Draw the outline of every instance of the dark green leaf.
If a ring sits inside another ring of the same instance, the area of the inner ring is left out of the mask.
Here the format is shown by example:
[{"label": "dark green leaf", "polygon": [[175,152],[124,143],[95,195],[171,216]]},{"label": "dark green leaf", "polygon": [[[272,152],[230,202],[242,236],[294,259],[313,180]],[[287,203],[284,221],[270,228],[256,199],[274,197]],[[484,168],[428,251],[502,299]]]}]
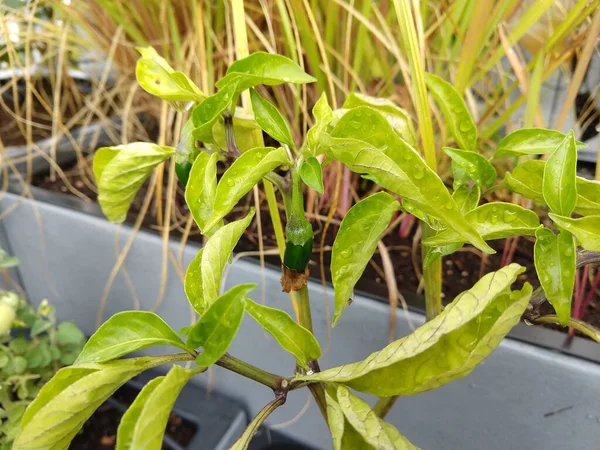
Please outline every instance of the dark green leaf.
[{"label": "dark green leaf", "polygon": [[205,222],[205,230],[209,230],[217,224],[237,203],[244,196],[267,174],[277,168],[284,165],[290,164],[286,150],[281,147],[277,148],[267,147],[259,147],[245,152],[233,162],[233,163],[225,172],[219,181],[216,192],[213,212],[211,218]]},{"label": "dark green leaf", "polygon": [[297,380],[305,380],[343,383],[356,390],[378,396],[411,395],[430,390],[467,375],[498,346],[501,340],[519,320],[529,301],[532,287],[528,284],[520,291],[510,291],[510,286],[525,268],[513,263],[480,279],[471,289],[460,294],[442,313],[407,336],[390,344],[383,349],[372,354],[363,361],[329,369],[316,374],[297,376]]},{"label": "dark green leaf", "polygon": [[577,200],[576,177],[577,153],[573,132],[571,131],[556,149],[551,154],[546,163],[543,176],[542,191],[545,202],[554,213],[559,215],[568,216],[572,213],[576,205]]},{"label": "dark green leaf", "polygon": [[[555,150],[561,143],[565,139],[566,135],[558,131],[539,128],[525,128],[516,131],[506,136],[499,142],[495,153],[494,158],[528,155],[545,154],[549,153]],[[585,148],[586,145],[578,141],[576,144],[578,148]]]},{"label": "dark green leaf", "polygon": [[166,345],[185,349],[184,344],[177,334],[155,313],[144,311],[126,311],[115,314],[102,325],[98,329],[91,337],[84,347],[76,362],[77,365],[92,363],[98,363],[112,360],[124,355],[155,345]]},{"label": "dark green leaf", "polygon": [[534,261],[537,274],[548,300],[554,308],[561,324],[566,325],[571,315],[571,304],[574,288],[576,264],[576,245],[572,234],[562,229],[557,236],[549,228],[540,228],[536,233],[536,240],[534,248]]},{"label": "dark green leaf", "polygon": [[312,189],[322,195],[324,191],[322,167],[321,164],[317,158],[313,156],[309,156],[306,160],[303,161],[300,167],[300,175],[303,182]]},{"label": "dark green leaf", "polygon": [[255,119],[259,126],[269,135],[279,142],[286,144],[295,149],[295,145],[292,136],[291,130],[287,122],[276,108],[253,89],[251,89],[250,94],[252,106],[255,115]]},{"label": "dark green leaf", "polygon": [[[185,198],[189,209],[196,223],[201,231],[204,231],[205,224],[212,214],[217,185],[217,168],[218,154],[213,152],[212,156],[205,152],[201,152],[196,159],[193,164],[185,191]],[[219,228],[219,222],[215,228]]]},{"label": "dark green leaf", "polygon": [[460,147],[466,150],[474,150],[477,142],[477,129],[469,112],[462,98],[452,85],[435,75],[429,74],[425,74],[425,81],[429,91],[439,105],[445,117],[449,129],[452,135]]},{"label": "dark green leaf", "polygon": [[85,340],[85,336],[81,330],[72,322],[63,322],[58,325],[55,337],[58,344],[82,344]]},{"label": "dark green leaf", "polygon": [[379,192],[360,201],[351,208],[343,219],[333,245],[331,259],[331,274],[335,292],[335,307],[333,324],[336,324],[352,296],[354,287],[364,271],[376,248],[382,234],[389,224],[395,212],[399,210],[399,204],[390,194]]},{"label": "dark green leaf", "polygon": [[176,153],[173,147],[160,146],[148,143],[137,142],[121,146],[100,148],[94,155],[94,172],[99,191],[98,200],[106,217],[112,222],[121,223],[125,220],[128,209],[139,189],[150,175],[155,167]]},{"label": "dark green leaf", "polygon": [[557,215],[550,213],[549,217],[553,220],[555,224],[573,234],[583,248],[590,251],[600,251],[600,216],[589,216],[576,219]]},{"label": "dark green leaf", "polygon": [[33,347],[26,353],[25,357],[27,360],[27,368],[30,369],[42,368],[48,366],[52,363],[52,357],[50,352],[49,347],[47,342],[42,341]]},{"label": "dark green leaf", "polygon": [[294,355],[299,363],[307,368],[307,362],[318,359],[321,355],[321,350],[318,342],[311,332],[297,323],[285,312],[275,308],[271,308],[246,299],[246,310],[254,320],[273,336],[283,349]]},{"label": "dark green leaf", "polygon": [[195,348],[202,346],[203,350],[196,359],[196,364],[201,367],[208,367],[213,364],[224,355],[236,335],[243,318],[245,306],[245,298],[248,293],[255,288],[256,284],[243,284],[232,288],[221,296],[214,300],[189,333],[186,345],[190,348]]},{"label": "dark green leaf", "polygon": [[496,171],[487,159],[480,154],[473,151],[467,151],[443,147],[443,150],[449,155],[452,160],[452,168],[454,176],[454,185],[457,187],[466,184],[472,179],[479,186],[490,186],[494,184],[496,179]]}]

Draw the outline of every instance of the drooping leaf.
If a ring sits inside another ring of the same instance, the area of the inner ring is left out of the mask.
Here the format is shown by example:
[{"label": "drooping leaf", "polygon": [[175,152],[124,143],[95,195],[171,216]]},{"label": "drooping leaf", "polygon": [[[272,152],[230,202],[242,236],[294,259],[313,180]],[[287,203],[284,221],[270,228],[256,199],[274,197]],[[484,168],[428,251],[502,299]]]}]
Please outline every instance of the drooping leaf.
[{"label": "drooping leaf", "polygon": [[[494,157],[495,159],[503,157],[510,157],[526,155],[546,154],[555,150],[561,143],[565,139],[566,135],[558,131],[539,128],[523,128],[512,133],[504,137],[498,144]],[[588,145],[578,141],[576,143],[578,149],[584,148]]]},{"label": "drooping leaf", "polygon": [[98,200],[105,216],[112,222],[121,223],[125,220],[128,209],[139,189],[150,175],[155,167],[175,154],[174,147],[160,146],[149,143],[136,142],[131,144],[102,148],[96,151],[94,158],[94,172],[99,191]]},{"label": "drooping leaf", "polygon": [[289,146],[295,148],[291,130],[288,123],[276,108],[253,89],[250,89],[250,94],[252,106],[255,115],[255,119],[258,124],[265,132],[276,140]]},{"label": "drooping leaf", "polygon": [[566,325],[571,315],[571,305],[574,287],[576,264],[576,245],[572,233],[562,229],[557,236],[549,228],[540,228],[536,233],[536,241],[534,247],[534,261],[537,274],[545,293],[546,297],[555,310],[561,324]]},{"label": "drooping leaf", "polygon": [[202,299],[194,300],[199,304],[203,305],[202,309],[207,308],[219,295],[220,284],[222,275],[225,267],[237,243],[244,232],[250,224],[254,216],[254,209],[251,209],[245,218],[229,223],[217,231],[207,242],[203,249],[200,264],[200,268],[201,284],[199,284],[196,293],[202,295]]},{"label": "drooping leaf", "polygon": [[600,215],[596,216],[589,216],[575,219],[550,213],[549,217],[553,220],[555,224],[573,234],[583,248],[590,251],[600,251]]},{"label": "drooping leaf", "polygon": [[210,143],[214,142],[212,131],[214,125],[223,114],[232,104],[235,99],[238,86],[237,82],[234,80],[229,84],[222,86],[218,92],[208,97],[193,110],[192,115],[192,120],[195,128],[192,133],[193,137],[198,140],[206,143]]},{"label": "drooping leaf", "polygon": [[332,383],[325,386],[325,396],[327,407],[327,419],[332,437],[333,450],[373,450],[373,446],[367,443],[365,440],[347,420],[337,400],[337,385]]},{"label": "drooping leaf", "polygon": [[[485,240],[500,239],[517,235],[528,235],[533,236],[540,224],[538,215],[533,211],[511,203],[497,202],[491,202],[482,205],[467,213],[465,217]],[[452,230],[445,230],[430,238],[426,239],[423,243],[430,246],[437,246],[455,243],[464,242],[464,239],[459,234]]]},{"label": "drooping leaf", "polygon": [[311,332],[297,323],[285,312],[281,310],[261,305],[246,298],[246,310],[254,320],[275,338],[282,348],[296,357],[297,361],[302,365],[307,367],[307,362],[318,359],[321,355],[321,350],[318,342]]},{"label": "drooping leaf", "polygon": [[196,359],[196,364],[200,367],[208,367],[213,364],[224,355],[236,335],[243,318],[245,305],[245,297],[249,291],[255,288],[256,284],[243,284],[232,288],[213,302],[189,332],[186,345],[190,348],[195,348],[202,346],[203,350]]},{"label": "drooping leaf", "polygon": [[317,158],[313,156],[309,156],[307,159],[302,162],[299,173],[302,180],[306,185],[320,194],[323,194],[324,190],[323,181],[323,173],[321,164]]},{"label": "drooping leaf", "polygon": [[[214,153],[210,155],[205,152],[201,152],[196,159],[193,164],[185,191],[185,199],[189,209],[196,223],[201,231],[205,231],[204,227],[207,221],[210,217],[213,211],[217,185],[217,168],[218,154]],[[210,230],[206,230],[209,234],[222,226],[222,221]]]},{"label": "drooping leaf", "polygon": [[227,169],[219,181],[215,196],[213,212],[211,218],[205,222],[205,230],[209,230],[217,224],[237,203],[246,194],[267,174],[277,168],[284,165],[290,164],[287,154],[284,148],[260,147],[245,152],[233,162],[231,166]]},{"label": "drooping leaf", "polygon": [[349,423],[365,440],[365,441],[376,449],[387,450],[418,450],[392,426],[379,419],[375,413],[369,405],[357,396],[351,393],[347,387],[343,385],[338,385],[337,390],[337,399],[340,407],[345,417]]},{"label": "drooping leaf", "polygon": [[272,86],[287,83],[303,84],[315,82],[317,80],[304,72],[300,66],[288,58],[281,55],[265,53],[266,52],[255,52],[245,58],[239,60],[230,65],[225,76],[221,80],[217,81],[216,86],[220,89],[229,83],[233,80],[239,80],[238,92],[260,84]]},{"label": "drooping leaf", "polygon": [[542,186],[542,191],[545,202],[554,213],[559,215],[568,216],[574,211],[577,200],[576,177],[577,151],[572,130],[551,154],[546,163],[544,170]]},{"label": "drooping leaf", "polygon": [[[539,160],[530,160],[516,166],[512,173],[507,172],[503,183],[508,188],[515,192],[533,200],[538,203],[545,204],[542,192],[542,188],[543,176],[546,162]],[[576,205],[574,212],[583,215],[589,215],[600,214],[600,182],[586,179],[581,177],[576,177],[577,196]]]},{"label": "drooping leaf", "polygon": [[162,345],[172,346],[185,349],[185,345],[177,334],[155,313],[147,311],[124,311],[114,315],[103,324],[99,328],[88,340],[76,361],[77,365],[106,362],[119,357],[151,346]]},{"label": "drooping leaf", "polygon": [[430,390],[467,375],[498,346],[501,340],[519,320],[529,301],[532,287],[528,284],[520,291],[510,291],[510,286],[525,268],[513,263],[497,271],[485,275],[469,290],[462,293],[435,318],[417,329],[411,334],[390,344],[383,349],[372,354],[363,361],[329,369],[316,374],[297,376],[297,380],[305,380],[343,383],[356,390],[378,396],[411,395]]},{"label": "drooping leaf", "polygon": [[425,73],[425,81],[429,91],[439,105],[443,113],[450,132],[460,147],[466,150],[474,150],[477,142],[477,129],[469,112],[462,98],[452,85],[436,75]]},{"label": "drooping leaf", "polygon": [[100,405],[128,380],[145,370],[173,361],[172,357],[145,357],[113,361],[102,364],[88,364],[63,368],[41,389],[36,398],[29,406],[22,418],[20,431],[13,445],[13,450],[45,450],[66,449],[73,438],[86,421]]},{"label": "drooping leaf", "polygon": [[198,370],[185,369],[175,364],[166,376],[153,379],[145,386],[125,413],[122,418],[118,429],[116,450],[142,449],[147,450],[161,450],[163,445],[163,437],[170,417],[171,411],[180,392],[190,378],[197,374]]},{"label": "drooping leaf", "polygon": [[[256,133],[261,129],[254,119],[254,115],[240,107],[237,107],[232,118],[233,132],[237,146],[240,152],[244,152],[253,148],[259,147],[263,145],[262,133]],[[222,117],[214,122],[212,130],[212,137],[215,145],[224,151],[228,151],[227,140],[225,133],[224,121]]]},{"label": "drooping leaf", "polygon": [[[413,202],[419,209],[432,218],[440,220],[445,226],[451,227],[479,249],[487,253],[494,252],[463,217],[458,212],[458,208],[439,176],[427,166],[419,154],[396,134],[381,115],[367,107],[358,107],[345,114],[332,132],[332,136],[327,143],[327,154],[330,159],[341,161],[351,170],[371,179],[381,186]],[[361,123],[358,128],[352,123]]]},{"label": "drooping leaf", "polygon": [[333,324],[336,324],[352,296],[354,286],[361,276],[376,248],[382,234],[389,224],[395,212],[399,210],[399,203],[390,195],[384,192],[379,192],[359,201],[348,211],[341,224],[333,245],[331,257],[331,274],[335,292],[335,306]]},{"label": "drooping leaf", "polygon": [[201,316],[206,307],[204,300],[202,281],[202,267],[201,269],[203,249],[200,249],[194,258],[190,263],[187,268],[184,280],[184,291],[189,302],[196,312]]},{"label": "drooping leaf", "polygon": [[327,127],[333,119],[333,112],[328,102],[326,93],[322,93],[319,99],[314,106],[312,111],[315,121],[314,125],[308,130],[307,137],[307,145],[310,152],[314,155],[320,154],[320,139],[322,134],[326,131]]},{"label": "drooping leaf", "polygon": [[466,184],[472,179],[479,186],[490,186],[494,184],[496,179],[496,171],[489,161],[483,156],[477,152],[454,149],[447,147],[443,147],[444,152],[452,159],[452,167],[454,178],[454,186],[457,187]]},{"label": "drooping leaf", "polygon": [[185,110],[188,102],[200,102],[204,100],[205,96],[199,88],[183,73],[175,70],[151,47],[137,49],[142,56],[137,62],[136,69],[136,75],[138,82],[142,88],[151,94],[168,101],[173,102],[174,107],[179,110]]},{"label": "drooping leaf", "polygon": [[347,109],[352,109],[361,106],[368,106],[380,112],[386,119],[395,131],[399,134],[401,138],[414,147],[418,144],[413,123],[411,118],[407,111],[398,106],[389,99],[380,98],[358,93],[350,93],[343,104],[342,108]]}]

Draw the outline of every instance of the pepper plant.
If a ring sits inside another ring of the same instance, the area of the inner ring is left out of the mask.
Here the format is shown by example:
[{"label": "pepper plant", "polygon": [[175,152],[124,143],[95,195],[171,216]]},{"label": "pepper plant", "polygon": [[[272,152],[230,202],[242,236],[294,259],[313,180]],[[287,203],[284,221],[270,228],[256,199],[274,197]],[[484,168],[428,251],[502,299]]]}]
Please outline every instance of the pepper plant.
[{"label": "pepper plant", "polygon": [[[232,64],[212,95],[205,95],[186,75],[175,71],[153,49],[144,49],[136,71],[141,87],[183,110],[194,107],[176,148],[144,142],[99,149],[93,161],[102,209],[110,221],[123,222],[132,199],[155,167],[170,158],[185,189],[185,199],[196,223],[207,241],[187,268],[184,291],[200,319],[192,326],[176,334],[156,313],[138,311],[120,312],[109,319],[95,332],[73,365],[58,372],[24,414],[14,449],[64,449],[91,413],[129,378],[158,365],[172,364],[171,371],[147,384],[125,414],[117,432],[117,448],[159,449],[169,412],[186,381],[216,364],[273,389],[274,398],[254,419],[233,448],[243,450],[272,411],[284,404],[289,391],[309,388],[331,431],[333,449],[381,448],[416,449],[384,417],[398,395],[416,395],[466,376],[495,349],[525,312],[532,321],[539,315],[530,302],[533,286],[511,287],[525,268],[513,263],[482,277],[473,287],[458,296],[438,315],[410,334],[359,361],[320,370],[321,347],[313,334],[307,280],[314,233],[305,215],[302,196],[306,187],[322,193],[322,166],[336,161],[382,188],[355,204],[343,219],[332,248],[331,265],[335,309],[333,325],[342,320],[355,286],[396,212],[410,211],[433,231],[422,243],[427,265],[469,243],[485,253],[494,253],[487,241],[513,236],[535,237],[535,263],[542,285],[535,293],[536,305],[545,297],[556,310],[556,322],[571,325],[570,308],[579,245],[591,261],[600,250],[600,183],[577,178],[575,168],[578,144],[571,131],[567,135],[551,130],[523,129],[500,140],[494,158],[519,156],[524,160],[498,184],[494,164],[477,151],[476,127],[461,97],[448,82],[429,74],[424,80],[442,111],[457,148],[443,148],[452,160],[454,187],[449,190],[416,148],[416,138],[409,115],[389,101],[352,93],[340,110],[332,110],[323,94],[313,107],[314,124],[298,146],[284,117],[254,88],[289,83],[307,83],[315,81],[292,61],[279,55],[255,53]],[[285,249],[282,253],[282,289],[293,294],[297,313],[296,320],[285,312],[250,300],[255,284],[243,284],[221,292],[222,276],[234,249],[256,214],[251,208],[243,218],[227,221],[230,211],[263,179],[275,184],[285,209]],[[271,374],[227,353],[246,313],[261,326],[298,362],[287,374]],[[482,191],[505,187],[550,209],[549,220],[541,220],[533,209],[502,202],[481,203]],[[120,358],[153,345],[169,345],[181,351],[157,357]],[[354,391],[382,397],[373,409]],[[238,99],[248,89],[252,111],[238,108]],[[277,147],[264,147],[262,131],[281,144]],[[218,162],[234,160],[220,177],[216,176]],[[532,159],[538,154],[550,154],[546,161]],[[192,367],[184,368],[175,363],[189,361]],[[591,327],[580,327],[593,336]]]}]

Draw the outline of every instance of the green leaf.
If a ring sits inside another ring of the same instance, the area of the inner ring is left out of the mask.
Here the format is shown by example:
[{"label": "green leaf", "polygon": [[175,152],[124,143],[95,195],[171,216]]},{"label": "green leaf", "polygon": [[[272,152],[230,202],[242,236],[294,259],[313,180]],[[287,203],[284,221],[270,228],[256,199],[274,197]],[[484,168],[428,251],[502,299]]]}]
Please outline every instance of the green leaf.
[{"label": "green leaf", "polygon": [[[242,152],[264,145],[263,141],[262,132],[256,133],[261,129],[254,119],[254,115],[240,107],[236,107],[235,112],[232,118],[233,132],[238,149]],[[224,121],[221,116],[213,125],[212,132],[212,137],[216,145],[224,152],[228,152],[227,139],[225,133]]]},{"label": "green leaf", "polygon": [[453,192],[452,196],[460,211],[463,215],[476,208],[479,203],[481,192],[479,186],[475,185],[470,188],[467,186],[464,185],[460,186]]},{"label": "green leaf", "polygon": [[190,370],[174,365],[166,376],[158,377],[152,380],[145,386],[125,413],[122,418],[118,429],[116,450],[142,449],[147,450],[160,450],[163,445],[163,438],[172,409],[180,392],[190,378],[197,374],[198,370]]},{"label": "green leaf", "polygon": [[235,160],[232,164],[225,172],[219,181],[216,192],[213,212],[211,217],[205,224],[205,230],[209,230],[219,222],[225,215],[229,213],[239,200],[243,197],[267,174],[277,168],[284,165],[290,164],[286,150],[281,147],[277,148],[269,147],[259,147],[245,152]]},{"label": "green leaf", "polygon": [[574,289],[576,265],[576,245],[573,236],[569,231],[561,230],[557,236],[549,228],[540,228],[536,233],[536,241],[534,247],[534,259],[536,271],[542,287],[548,300],[555,310],[561,324],[565,327],[571,315],[571,303]]},{"label": "green leaf", "polygon": [[[558,131],[539,128],[523,128],[512,133],[504,137],[498,144],[496,151],[494,155],[494,159],[505,157],[512,157],[526,155],[546,154],[555,150],[565,139],[566,135]],[[588,147],[584,143],[577,141],[576,144],[578,149]]]},{"label": "green leaf", "polygon": [[314,125],[308,130],[307,137],[307,145],[310,151],[314,156],[320,153],[320,146],[321,135],[326,131],[327,127],[333,119],[333,112],[328,102],[326,93],[322,93],[319,99],[314,106],[312,111],[315,121]]},{"label": "green leaf", "polygon": [[350,392],[346,386],[338,385],[337,390],[337,399],[340,407],[345,417],[353,428],[363,437],[365,441],[376,449],[403,450],[418,450],[392,426],[379,419],[370,406],[360,398]]},{"label": "green leaf", "polygon": [[24,373],[28,366],[28,362],[26,358],[21,356],[15,356],[12,360],[13,370],[15,374],[20,374]]},{"label": "green leaf", "polygon": [[[533,236],[540,225],[539,216],[533,211],[511,203],[497,202],[491,202],[482,205],[467,213],[465,217],[467,220],[485,240],[500,239],[517,235],[528,235]],[[437,246],[455,243],[464,242],[463,238],[459,234],[452,230],[445,230],[426,240],[422,243],[429,246]]]},{"label": "green leaf", "polygon": [[321,164],[317,158],[313,156],[309,156],[307,159],[302,162],[299,173],[302,180],[306,185],[320,194],[323,194],[324,190],[323,181],[323,173]]},{"label": "green leaf", "polygon": [[202,345],[203,351],[196,359],[196,364],[201,367],[208,367],[220,359],[226,352],[236,335],[243,318],[245,305],[245,298],[248,292],[255,288],[256,284],[242,284],[232,288],[213,302],[189,332],[186,346],[190,348],[196,348]]},{"label": "green leaf", "polygon": [[19,265],[20,263],[19,259],[16,257],[9,255],[4,249],[0,247],[0,269],[5,269],[15,267]]},{"label": "green leaf", "polygon": [[590,251],[600,251],[600,216],[589,216],[575,219],[550,213],[549,217],[553,220],[555,224],[573,234],[583,248]]},{"label": "green leaf", "polygon": [[389,99],[374,97],[368,95],[357,93],[350,93],[343,104],[342,108],[351,109],[361,106],[368,106],[380,112],[398,134],[403,139],[413,147],[417,146],[417,140],[413,122],[408,112],[397,105]]},{"label": "green leaf", "polygon": [[81,330],[72,322],[63,322],[58,325],[55,337],[58,344],[82,344],[85,340],[85,336]]},{"label": "green leaf", "polygon": [[41,389],[36,398],[28,407],[21,421],[21,428],[13,446],[14,450],[46,450],[65,449],[86,421],[101,404],[126,382],[143,371],[172,361],[172,357],[144,357],[114,361],[103,364],[92,364],[63,368]]},{"label": "green leaf", "polygon": [[229,223],[215,233],[207,242],[204,247],[201,258],[200,267],[201,283],[197,292],[202,294],[202,300],[195,298],[194,301],[203,305],[201,309],[207,308],[219,295],[221,279],[225,266],[229,260],[236,245],[244,232],[250,224],[254,216],[254,210],[251,209],[245,218]]},{"label": "green leaf", "polygon": [[186,349],[184,344],[176,333],[155,313],[146,311],[124,311],[114,315],[98,328],[88,341],[76,361],[77,365],[105,362],[148,347],[158,345],[166,345]]},{"label": "green leaf", "polygon": [[52,357],[50,353],[49,347],[47,342],[42,341],[37,344],[26,353],[25,357],[27,360],[27,368],[30,369],[42,368],[48,366],[52,363]]},{"label": "green leaf", "polygon": [[452,135],[460,147],[466,150],[474,150],[477,142],[477,129],[469,112],[463,100],[460,95],[451,84],[445,81],[438,76],[426,73],[425,80],[429,91],[439,105],[445,117],[449,129]]},{"label": "green leaf", "polygon": [[184,280],[184,290],[189,302],[196,312],[201,316],[204,311],[206,306],[204,300],[202,281],[202,272],[201,268],[203,249],[200,249],[194,258],[190,263],[187,268]]},{"label": "green leaf", "polygon": [[304,72],[300,66],[288,58],[280,55],[261,52],[255,52],[245,58],[236,61],[230,65],[225,76],[221,80],[217,81],[216,86],[220,89],[227,84],[236,79],[239,80],[238,92],[260,84],[272,86],[287,83],[303,84],[315,82],[317,80]]},{"label": "green leaf", "polygon": [[238,84],[236,80],[233,80],[232,83],[225,85],[216,93],[208,97],[193,110],[192,115],[192,120],[195,127],[192,133],[193,137],[201,142],[210,143],[214,142],[213,132],[212,132],[214,124],[221,118],[223,113],[230,107],[236,98]]},{"label": "green leaf", "polygon": [[307,367],[307,362],[318,359],[321,355],[321,350],[318,342],[312,333],[292,319],[289,314],[281,310],[261,305],[249,299],[246,299],[246,310],[255,321],[273,336],[283,349],[295,356],[297,360],[302,366]]},{"label": "green leaf", "polygon": [[[196,223],[202,232],[206,222],[210,217],[213,211],[217,185],[217,168],[218,154],[214,153],[210,155],[205,152],[201,152],[196,159],[193,164],[185,191],[185,199],[189,209]],[[220,226],[219,222],[215,228]]]},{"label": "green leaf", "polygon": [[345,114],[332,132],[333,138],[329,139],[327,153],[328,157],[342,162],[351,170],[371,179],[381,186],[415,203],[416,207],[432,218],[440,220],[443,224],[454,229],[479,249],[487,253],[494,252],[463,217],[459,214],[457,206],[439,176],[429,168],[418,153],[398,136],[380,114],[366,107],[358,107]]},{"label": "green leaf", "polygon": [[201,90],[183,73],[175,70],[151,47],[137,49],[142,56],[138,61],[136,67],[136,75],[138,82],[142,88],[151,94],[168,101],[173,102],[174,107],[179,110],[186,110],[185,102],[201,102],[205,97]]},{"label": "green leaf", "polygon": [[572,213],[575,208],[577,200],[576,177],[577,151],[572,130],[558,147],[551,154],[546,163],[543,176],[542,191],[545,202],[554,213],[559,215],[568,216]]},{"label": "green leaf", "polygon": [[334,302],[335,306],[333,324],[337,323],[352,296],[355,284],[360,278],[375,250],[382,234],[388,226],[395,212],[399,210],[399,203],[390,195],[384,192],[379,192],[359,201],[348,211],[341,224],[333,245],[331,257],[331,275],[335,293]]},{"label": "green leaf", "polygon": [[43,318],[38,318],[34,323],[31,329],[30,330],[30,334],[32,337],[37,336],[43,333],[49,329],[52,328],[53,324],[50,320],[42,319]]},{"label": "green leaf", "polygon": [[259,126],[269,135],[276,140],[289,146],[295,148],[291,130],[288,123],[276,108],[253,89],[250,89],[250,94],[252,106],[255,115],[255,119]]},{"label": "green leaf", "polygon": [[577,198],[575,212],[582,215],[600,215],[600,180],[589,180],[578,176],[576,180],[577,194]]},{"label": "green leaf", "polygon": [[435,318],[417,329],[411,334],[390,344],[383,349],[372,354],[363,361],[329,369],[316,374],[297,376],[296,380],[305,380],[343,383],[356,390],[378,396],[411,395],[430,390],[467,375],[498,346],[501,340],[519,320],[529,301],[532,287],[528,284],[520,291],[510,291],[510,286],[525,268],[513,263],[497,271],[485,275],[469,290],[462,293]]},{"label": "green leaf", "polygon": [[174,147],[160,146],[149,143],[136,142],[131,144],[102,148],[96,151],[94,158],[94,172],[99,191],[98,200],[106,217],[112,222],[121,223],[125,220],[128,209],[139,189],[150,175],[155,167],[175,154]]},{"label": "green leaf", "polygon": [[444,152],[452,159],[452,168],[454,176],[454,185],[457,187],[466,184],[472,179],[479,186],[490,186],[494,184],[496,180],[496,170],[486,158],[477,152],[454,149],[447,147],[443,147]]}]

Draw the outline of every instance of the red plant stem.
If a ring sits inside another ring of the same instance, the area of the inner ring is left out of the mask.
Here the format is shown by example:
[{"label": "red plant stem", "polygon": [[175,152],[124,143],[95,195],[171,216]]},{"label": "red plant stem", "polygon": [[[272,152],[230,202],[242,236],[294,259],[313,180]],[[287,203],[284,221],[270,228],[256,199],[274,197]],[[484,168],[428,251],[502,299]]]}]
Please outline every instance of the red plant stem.
[{"label": "red plant stem", "polygon": [[350,186],[351,174],[350,170],[346,167],[344,167],[342,183],[340,195],[340,200],[338,206],[338,213],[341,218],[345,216],[350,206]]},{"label": "red plant stem", "polygon": [[399,230],[399,234],[400,238],[404,238],[403,239],[408,237],[412,229],[413,225],[415,221],[415,217],[410,214],[408,214],[402,219]]},{"label": "red plant stem", "polygon": [[503,251],[502,256],[500,263],[500,268],[504,267],[508,258],[509,251],[512,238],[511,239],[510,237],[505,239],[503,247]]},{"label": "red plant stem", "polygon": [[595,278],[592,284],[592,286],[587,295],[584,302],[581,306],[580,317],[582,319],[592,299],[594,294],[600,283],[600,270],[598,270],[596,274]]}]

